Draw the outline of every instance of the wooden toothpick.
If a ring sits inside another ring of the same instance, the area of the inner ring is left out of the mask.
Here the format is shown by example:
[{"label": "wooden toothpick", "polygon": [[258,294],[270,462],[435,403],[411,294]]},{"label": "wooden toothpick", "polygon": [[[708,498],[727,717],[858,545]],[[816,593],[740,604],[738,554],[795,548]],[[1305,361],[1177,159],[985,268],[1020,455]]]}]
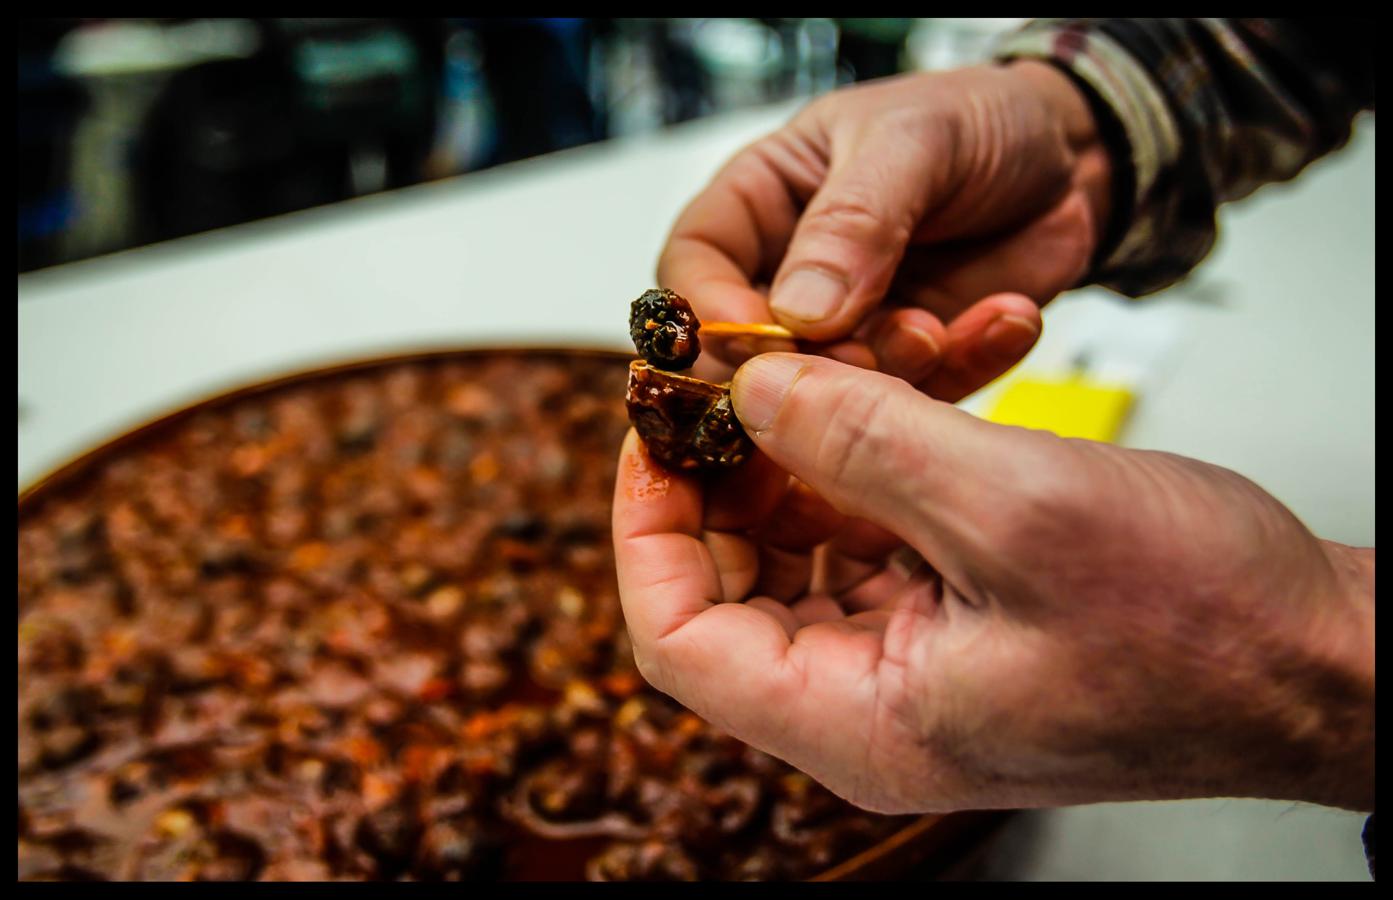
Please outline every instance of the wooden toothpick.
[{"label": "wooden toothpick", "polygon": [[780,325],[768,323],[713,322],[702,322],[699,333],[704,336],[708,334],[732,336],[747,336],[777,338],[789,340],[796,340],[797,335]]}]

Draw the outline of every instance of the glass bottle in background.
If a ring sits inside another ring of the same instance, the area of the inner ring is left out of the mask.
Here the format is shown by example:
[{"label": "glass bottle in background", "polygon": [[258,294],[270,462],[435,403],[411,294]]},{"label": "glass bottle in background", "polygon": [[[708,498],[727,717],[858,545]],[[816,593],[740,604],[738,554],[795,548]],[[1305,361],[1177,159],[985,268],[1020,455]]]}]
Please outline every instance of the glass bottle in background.
[{"label": "glass bottle in background", "polygon": [[[675,96],[669,100],[669,89],[680,89],[685,81],[679,59],[676,74],[663,72],[664,63],[671,69],[674,60],[663,52],[668,24],[660,19],[614,19],[598,43],[602,71],[600,75],[602,103],[605,109],[608,135],[618,137],[647,133],[661,127],[666,123],[684,120],[684,97]],[[696,111],[686,114],[687,119],[701,113]],[[689,93],[685,102],[692,101]]]},{"label": "glass bottle in background", "polygon": [[772,100],[784,100],[794,98],[807,98],[831,91],[839,84],[839,71],[837,67],[837,44],[841,35],[836,23],[828,18],[767,18],[763,21],[778,33],[784,59]]},{"label": "glass bottle in background", "polygon": [[992,45],[998,38],[1029,20],[1022,18],[985,18],[926,18],[916,20],[907,43],[907,49],[910,65],[917,70],[943,70],[981,62],[989,57]]},{"label": "glass bottle in background", "polygon": [[784,40],[786,68],[788,74],[787,97],[807,97],[819,95],[835,88],[838,83],[838,61],[839,29],[835,22],[828,18],[783,19],[785,24],[780,30]]},{"label": "glass bottle in background", "polygon": [[82,259],[148,242],[139,196],[137,153],[149,114],[177,73],[205,63],[246,59],[256,53],[261,43],[255,26],[245,19],[199,19],[180,22],[103,20],[89,22],[65,36],[55,58],[63,72],[82,82],[93,101],[73,140],[72,181],[76,204],[75,216],[61,239],[64,260]]},{"label": "glass bottle in background", "polygon": [[759,20],[746,18],[691,19],[684,35],[707,77],[711,111],[720,112],[760,105],[780,98],[779,84],[784,65],[783,43],[775,30]]},{"label": "glass bottle in background", "polygon": [[713,110],[712,86],[710,73],[699,56],[693,38],[694,31],[703,20],[691,18],[672,18],[661,20],[660,26],[653,32],[655,39],[654,62],[664,100],[664,122],[670,125],[688,121],[710,114]]},{"label": "glass bottle in background", "polygon": [[445,65],[441,117],[434,148],[426,166],[427,179],[444,178],[487,166],[496,146],[494,111],[483,69],[483,56],[478,40],[471,29],[452,25],[445,43]]}]

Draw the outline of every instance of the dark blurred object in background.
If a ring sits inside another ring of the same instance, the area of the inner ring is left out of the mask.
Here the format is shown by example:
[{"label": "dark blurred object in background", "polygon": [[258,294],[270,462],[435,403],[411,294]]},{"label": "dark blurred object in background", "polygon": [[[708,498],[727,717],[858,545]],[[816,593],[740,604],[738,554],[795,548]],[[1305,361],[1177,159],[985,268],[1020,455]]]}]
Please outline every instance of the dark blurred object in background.
[{"label": "dark blurred object in background", "polygon": [[60,239],[74,212],[70,176],[72,140],[80,117],[88,105],[87,94],[75,80],[60,73],[54,65],[54,53],[62,37],[80,23],[78,19],[21,19],[18,23],[17,127],[18,237],[17,241],[20,272],[61,262]]},{"label": "dark blurred object in background", "polygon": [[590,20],[574,18],[495,18],[455,20],[457,24],[473,29],[495,112],[495,145],[488,163],[504,163],[599,140],[606,135],[601,112],[591,98],[591,54],[596,31]]},{"label": "dark blurred object in background", "polygon": [[843,18],[836,20],[840,28],[839,61],[848,67],[856,81],[860,81],[893,75],[904,70],[907,43],[916,20],[909,18]]},{"label": "dark blurred object in background", "polygon": [[251,58],[206,62],[177,73],[151,111],[136,153],[139,205],[146,241],[158,241],[421,182],[435,135],[439,87],[443,79],[444,25],[440,20],[267,19],[258,22],[264,46]]},{"label": "dark blurred object in background", "polygon": [[735,109],[819,94],[845,83],[894,74],[909,68],[956,64],[963,48],[1014,20],[763,18],[520,18],[308,19],[295,18],[33,19],[19,20],[19,267],[21,272],[486,168],[612,137],[632,135]]}]

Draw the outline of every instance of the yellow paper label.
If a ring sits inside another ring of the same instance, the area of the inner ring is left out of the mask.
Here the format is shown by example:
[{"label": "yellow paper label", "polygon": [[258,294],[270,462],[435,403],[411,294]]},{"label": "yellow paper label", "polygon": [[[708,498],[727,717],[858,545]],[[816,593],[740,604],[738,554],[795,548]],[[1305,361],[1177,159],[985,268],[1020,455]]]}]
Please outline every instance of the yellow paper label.
[{"label": "yellow paper label", "polygon": [[984,417],[994,423],[1047,430],[1063,437],[1083,438],[1103,442],[1115,442],[1124,424],[1134,398],[1133,392],[1125,386],[1095,382],[1083,377],[1076,376],[1065,379],[1022,378],[1006,386]]}]

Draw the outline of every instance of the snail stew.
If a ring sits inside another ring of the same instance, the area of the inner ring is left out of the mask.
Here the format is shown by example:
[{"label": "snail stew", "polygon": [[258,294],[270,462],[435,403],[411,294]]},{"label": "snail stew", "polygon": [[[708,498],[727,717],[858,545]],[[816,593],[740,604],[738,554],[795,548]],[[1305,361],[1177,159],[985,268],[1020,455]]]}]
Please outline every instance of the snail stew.
[{"label": "snail stew", "polygon": [[793,769],[719,731],[644,683],[634,667],[619,607],[609,531],[613,468],[626,422],[624,361],[599,355],[498,352],[396,362],[283,384],[172,418],[20,505],[18,545],[19,878],[32,879],[793,879],[811,876],[889,836],[910,820],[857,811]]}]

